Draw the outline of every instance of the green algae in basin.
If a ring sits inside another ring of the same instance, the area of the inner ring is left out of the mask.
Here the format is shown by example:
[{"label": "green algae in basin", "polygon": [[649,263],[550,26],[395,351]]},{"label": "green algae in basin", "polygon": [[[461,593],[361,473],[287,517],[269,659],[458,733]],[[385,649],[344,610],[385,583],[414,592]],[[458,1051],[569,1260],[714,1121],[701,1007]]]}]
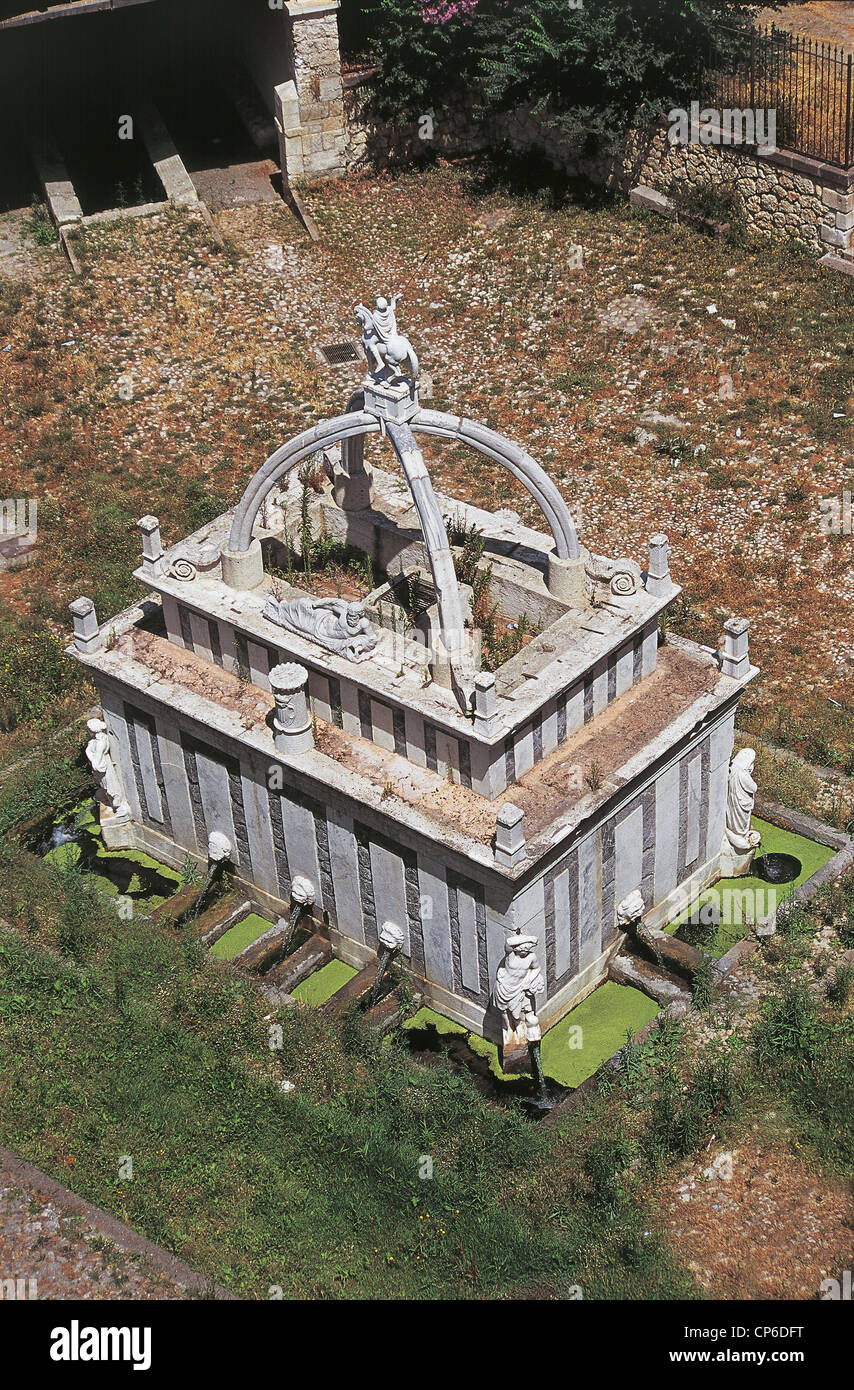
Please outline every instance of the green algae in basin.
[{"label": "green algae in basin", "polygon": [[403,1023],[403,1028],[408,1030],[412,1029],[416,1030],[426,1028],[431,1025],[441,1034],[466,1034],[468,1030],[462,1025],[439,1014],[427,1007],[422,1007],[418,1012]]},{"label": "green algae in basin", "polygon": [[296,986],[293,992],[294,997],[310,1005],[318,1006],[324,1003],[359,972],[341,960],[333,959]]},{"label": "green algae in basin", "polygon": [[634,1034],[652,1020],[659,1011],[659,1004],[640,991],[607,980],[546,1033],[542,1043],[542,1059],[546,1074],[566,1087],[576,1087],[624,1045],[627,1033]]},{"label": "green algae in basin", "polygon": [[220,959],[231,960],[271,928],[275,924],[256,913],[252,913],[233,926],[218,939],[210,949],[210,954]]},{"label": "green algae in basin", "polygon": [[778,853],[792,855],[801,861],[802,868],[797,878],[783,885],[773,885],[753,875],[721,879],[703,893],[678,917],[663,929],[669,934],[677,933],[694,911],[705,903],[713,903],[721,909],[722,921],[715,934],[709,941],[700,943],[703,951],[718,960],[734,945],[751,932],[753,920],[762,918],[780,901],[816,873],[835,853],[834,849],[774,825],[754,816],[751,823],[763,838],[757,854]]},{"label": "green algae in basin", "polygon": [[[608,981],[599,987],[544,1035],[541,1052],[545,1074],[565,1087],[576,1087],[625,1044],[627,1032],[634,1034],[656,1016],[659,1006],[640,991]],[[487,1060],[494,1075],[499,1079],[514,1079],[500,1068],[496,1045],[427,1008],[423,1008],[403,1025],[406,1029],[423,1029],[432,1025],[440,1034],[467,1034],[467,1042],[473,1052]]]},{"label": "green algae in basin", "polygon": [[152,910],[159,906],[180,889],[182,882],[180,875],[141,850],[125,849],[111,851],[104,848],[99,824],[90,808],[75,816],[75,828],[82,833],[78,840],[68,841],[45,852],[45,861],[64,869],[81,868],[100,890],[112,897],[128,897]]}]

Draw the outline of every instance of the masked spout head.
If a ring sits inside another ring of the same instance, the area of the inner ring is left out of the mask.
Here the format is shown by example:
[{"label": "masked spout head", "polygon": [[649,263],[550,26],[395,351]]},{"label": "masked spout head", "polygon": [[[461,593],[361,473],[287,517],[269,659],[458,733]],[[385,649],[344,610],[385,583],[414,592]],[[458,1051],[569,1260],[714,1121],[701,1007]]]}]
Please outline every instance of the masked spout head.
[{"label": "masked spout head", "polygon": [[313,883],[304,876],[298,875],[292,881],[290,898],[291,906],[305,910],[316,905],[316,892]]},{"label": "masked spout head", "polygon": [[405,940],[403,931],[399,925],[391,921],[384,921],[378,933],[378,942],[391,956],[401,949]]},{"label": "masked spout head", "polygon": [[225,835],[215,830],[209,835],[208,844],[208,859],[210,868],[214,868],[224,866],[226,862],[233,861],[233,847]]}]

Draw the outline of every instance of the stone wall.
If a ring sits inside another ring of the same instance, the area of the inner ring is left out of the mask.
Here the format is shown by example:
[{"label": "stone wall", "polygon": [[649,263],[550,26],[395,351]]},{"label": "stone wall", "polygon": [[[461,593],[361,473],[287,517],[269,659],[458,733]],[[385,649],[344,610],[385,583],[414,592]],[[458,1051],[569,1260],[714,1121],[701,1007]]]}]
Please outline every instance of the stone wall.
[{"label": "stone wall", "polygon": [[843,171],[820,161],[780,150],[768,155],[716,145],[670,145],[665,128],[661,127],[652,132],[632,134],[624,160],[610,177],[624,189],[640,182],[666,193],[672,180],[677,180],[697,189],[733,192],[735,213],[742,218],[747,231],[760,237],[790,239],[804,249],[820,255],[830,253],[854,260],[854,171]]},{"label": "stone wall", "polygon": [[748,233],[766,239],[788,239],[810,252],[854,262],[854,168],[844,171],[817,160],[779,149],[770,155],[713,144],[669,145],[665,126],[631,132],[619,157],[581,158],[541,117],[523,109],[494,120],[488,131],[474,120],[462,102],[433,115],[431,140],[422,139],[417,122],[395,127],[371,118],[366,87],[356,87],[345,92],[346,158],[347,168],[412,161],[432,151],[445,155],[466,155],[500,144],[521,155],[533,153],[569,176],[580,176],[626,194],[639,183],[665,193],[674,179],[696,189],[733,190],[736,214]]},{"label": "stone wall", "polygon": [[269,768],[277,762],[275,751],[248,746],[228,712],[218,708],[216,729],[200,709],[196,717],[100,672],[96,677],[117,766],[132,811],[134,844],[168,863],[180,864],[186,852],[204,860],[208,835],[217,829],[233,844],[238,877],[262,906],[276,913],[286,909],[295,874],[311,879],[337,955],[358,967],[375,957],[378,927],[388,918],[405,929],[405,953],[431,1005],[465,1025],[497,1035],[488,996],[509,930],[536,935],[548,987],[540,1017],[550,1026],[604,977],[610,953],[619,944],[615,906],[638,886],[649,908],[648,923],[667,920],[716,877],[724,822],[728,766],[733,744],[734,699],[708,726],[698,728],[642,779],[627,787],[519,878],[448,847],[439,831],[424,835],[393,814],[330,787],[313,767],[282,766],[283,777],[272,782]]},{"label": "stone wall", "polygon": [[446,156],[473,153],[488,148],[489,140],[483,128],[473,117],[465,102],[461,100],[432,117],[431,138],[424,138],[423,127],[418,121],[393,124],[377,118],[371,113],[369,89],[364,82],[354,82],[345,86],[344,103],[346,137],[345,158],[349,170],[409,163],[436,153]]},{"label": "stone wall", "polygon": [[337,23],[338,0],[292,0],[286,6],[289,25],[289,53],[292,78],[275,89],[275,117],[279,136],[283,181],[288,184],[340,176],[347,169],[343,93]]}]

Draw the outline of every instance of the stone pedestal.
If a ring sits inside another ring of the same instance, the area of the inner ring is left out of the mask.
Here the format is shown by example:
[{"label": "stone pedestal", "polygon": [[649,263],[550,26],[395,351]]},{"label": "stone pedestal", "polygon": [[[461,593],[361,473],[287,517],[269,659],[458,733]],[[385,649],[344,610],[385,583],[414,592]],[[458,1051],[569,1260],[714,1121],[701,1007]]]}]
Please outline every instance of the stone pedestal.
[{"label": "stone pedestal", "polygon": [[133,848],[133,821],[130,813],[117,814],[110,808],[102,804],[99,808],[99,818],[103,843],[108,850],[115,850]]},{"label": "stone pedestal", "polygon": [[501,1067],[503,1072],[508,1075],[519,1075],[528,1074],[531,1069],[530,1055],[524,1027],[514,1033],[504,1033],[501,1054]]},{"label": "stone pedestal", "polygon": [[408,382],[388,383],[367,379],[364,383],[364,410],[380,419],[397,423],[407,423],[417,415],[420,408],[417,394]]},{"label": "stone pedestal", "polygon": [[583,548],[578,559],[562,559],[553,554],[549,555],[548,580],[548,587],[551,594],[560,601],[573,606],[579,606],[588,603],[585,566],[589,556]]},{"label": "stone pedestal", "polygon": [[333,496],[337,505],[346,511],[359,511],[371,508],[373,495],[373,473],[364,463],[364,440],[361,435],[344,441],[343,446],[325,451],[326,471],[332,483]]},{"label": "stone pedestal", "polygon": [[164,553],[158,519],[150,514],[139,519],[137,526],[141,533],[143,550],[142,570],[148,577],[156,577],[160,571],[160,562]]},{"label": "stone pedestal", "polygon": [[501,726],[502,720],[498,711],[497,694],[494,674],[490,672],[480,672],[474,679],[474,728],[481,737],[490,738],[496,734]]},{"label": "stone pedestal", "polygon": [[87,597],[79,597],[68,606],[73,618],[73,632],[74,644],[77,650],[86,653],[97,650],[101,645],[100,631],[93,601]]},{"label": "stone pedestal", "polygon": [[755,835],[757,840],[746,852],[740,853],[735,850],[726,842],[720,854],[720,869],[721,877],[730,878],[748,875],[751,869],[753,859],[760,842],[759,832],[751,830],[751,837]]},{"label": "stone pedestal", "polygon": [[524,818],[524,811],[511,802],[506,802],[499,811],[496,824],[495,849],[496,862],[508,868],[514,867],[526,857],[527,852],[525,835],[523,826]]},{"label": "stone pedestal", "polygon": [[649,545],[650,558],[645,587],[647,592],[654,597],[663,597],[670,593],[673,586],[669,568],[669,547],[668,538],[663,534],[659,533],[650,538]]},{"label": "stone pedestal", "polygon": [[368,469],[353,475],[346,473],[342,467],[338,467],[333,473],[332,482],[333,497],[338,506],[347,511],[362,511],[370,508],[372,501],[372,472]]},{"label": "stone pedestal", "polygon": [[222,551],[222,582],[234,589],[248,591],[257,587],[262,583],[264,573],[262,549],[259,540],[253,538],[247,551],[233,551],[225,546]]},{"label": "stone pedestal", "polygon": [[724,645],[722,657],[722,670],[724,674],[738,680],[743,679],[750,671],[749,646],[749,620],[734,616],[724,623]]},{"label": "stone pedestal", "polygon": [[430,661],[430,674],[433,681],[438,685],[446,689],[451,689],[453,684],[451,659],[441,635],[434,630],[431,640],[432,654]]},{"label": "stone pedestal", "polygon": [[276,705],[273,723],[275,747],[289,754],[305,753],[314,747],[314,737],[307,695],[308,670],[297,663],[290,662],[278,665],[270,671],[269,678]]}]

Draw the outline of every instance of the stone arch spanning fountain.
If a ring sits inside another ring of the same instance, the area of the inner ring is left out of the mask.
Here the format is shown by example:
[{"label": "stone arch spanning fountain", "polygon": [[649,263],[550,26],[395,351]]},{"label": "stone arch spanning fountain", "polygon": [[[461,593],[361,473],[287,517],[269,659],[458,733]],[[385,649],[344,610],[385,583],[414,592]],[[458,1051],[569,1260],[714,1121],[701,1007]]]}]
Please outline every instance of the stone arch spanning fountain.
[{"label": "stone arch spanning fountain", "polygon": [[268,458],[248,483],[234,516],[228,543],[222,554],[223,581],[238,589],[254,589],[263,579],[263,566],[260,545],[252,536],[254,522],[265,498],[294,467],[318,451],[342,445],[342,468],[335,494],[345,511],[370,507],[370,476],[364,467],[364,436],[381,431],[392,442],[418,513],[437,597],[442,638],[452,668],[461,675],[470,673],[462,605],[445,523],[414,431],[465,443],[506,467],[528,490],[545,515],[554,538],[554,550],[549,558],[548,588],[557,598],[571,602],[583,597],[585,552],[580,548],[576,528],[567,504],[542,468],[524,450],[488,427],[450,414],[419,408],[415,383],[407,387],[406,397],[375,381],[368,383],[351,398],[347,414],[319,423],[283,444]]}]

